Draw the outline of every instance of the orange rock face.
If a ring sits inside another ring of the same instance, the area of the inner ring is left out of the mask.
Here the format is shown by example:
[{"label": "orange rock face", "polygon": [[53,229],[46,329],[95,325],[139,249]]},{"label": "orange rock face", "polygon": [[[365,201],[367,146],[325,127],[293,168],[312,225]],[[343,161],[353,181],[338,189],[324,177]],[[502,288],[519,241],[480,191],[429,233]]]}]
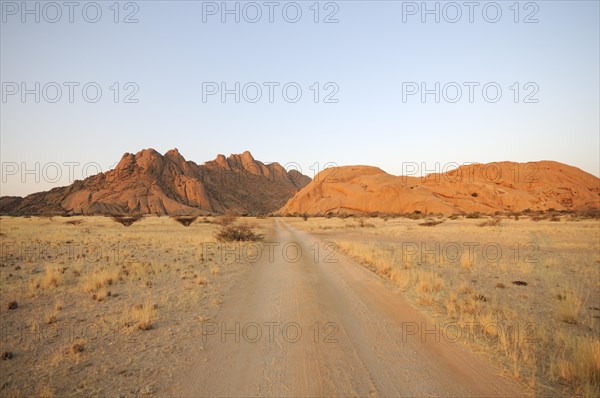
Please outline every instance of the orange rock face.
[{"label": "orange rock face", "polygon": [[278,163],[266,164],[255,160],[249,152],[228,157],[219,154],[216,160],[200,165],[184,159],[177,149],[171,150],[162,155],[151,148],[133,154],[125,153],[115,169],[76,182],[69,186],[33,194],[24,198],[12,197],[0,197],[0,213],[20,215],[28,214],[132,214],[189,215],[220,213],[230,210],[240,213],[263,214],[277,210],[301,188],[310,182],[310,178],[293,171],[289,173]]},{"label": "orange rock face", "polygon": [[322,215],[329,213],[379,213],[402,214],[418,211],[423,213],[462,214],[474,212],[487,213],[532,210],[586,210],[592,208],[600,208],[600,179],[575,167],[551,161],[525,163],[503,162],[462,166],[446,173],[431,174],[424,177],[393,176],[378,168],[367,166],[346,166],[327,169],[318,174],[312,182],[302,189],[281,208],[279,213]]}]

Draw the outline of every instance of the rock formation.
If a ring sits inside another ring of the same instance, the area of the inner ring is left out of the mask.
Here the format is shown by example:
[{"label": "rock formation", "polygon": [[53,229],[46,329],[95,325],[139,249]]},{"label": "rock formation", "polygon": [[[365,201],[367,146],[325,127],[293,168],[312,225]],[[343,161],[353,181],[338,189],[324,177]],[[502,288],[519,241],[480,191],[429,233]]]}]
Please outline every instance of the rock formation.
[{"label": "rock formation", "polygon": [[440,213],[446,215],[477,212],[489,214],[496,212],[514,212],[526,210],[583,210],[600,208],[600,179],[577,168],[553,161],[542,161],[526,163],[504,162],[463,166],[446,173],[431,174],[424,177],[393,176],[376,167],[364,166],[346,166],[327,169],[318,174],[312,182],[302,189],[280,210],[280,214],[300,214],[323,215],[329,213],[374,213],[404,214],[418,211],[424,213]]},{"label": "rock formation", "polygon": [[183,215],[216,214],[231,211],[242,214],[263,214],[273,212],[279,208],[301,188],[310,182],[310,178],[294,170],[288,172],[278,163],[265,164],[254,159],[249,152],[227,157],[220,155],[214,160],[201,165],[188,161],[174,148],[163,155],[152,149],[145,149],[135,154],[125,153],[115,169],[89,177],[82,181],[76,181],[71,185],[29,195],[25,198],[15,197],[0,197],[0,213],[18,215],[85,214],[138,214]]}]

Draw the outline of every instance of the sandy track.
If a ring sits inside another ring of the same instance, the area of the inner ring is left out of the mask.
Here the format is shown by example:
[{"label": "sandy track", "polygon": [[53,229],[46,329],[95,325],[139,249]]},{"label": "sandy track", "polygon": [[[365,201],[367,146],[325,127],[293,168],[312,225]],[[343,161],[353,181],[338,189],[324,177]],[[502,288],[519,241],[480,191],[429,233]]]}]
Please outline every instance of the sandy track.
[{"label": "sandy track", "polygon": [[[174,381],[173,394],[179,396],[457,396],[522,396],[526,394],[513,382],[498,375],[494,369],[439,329],[435,331],[433,323],[410,306],[402,297],[386,286],[379,277],[338,253],[329,259],[322,241],[318,243],[319,251],[315,256],[316,240],[306,233],[297,231],[277,219],[273,234],[267,240],[280,243],[273,247],[273,262],[265,252],[248,277],[225,301],[218,317],[204,324],[205,339],[189,349],[197,352],[197,361],[181,372],[180,379]],[[283,248],[288,243],[288,258],[296,257],[296,247],[301,246],[302,254],[297,262],[285,261]],[[331,258],[338,259],[337,263],[328,262]]]}]

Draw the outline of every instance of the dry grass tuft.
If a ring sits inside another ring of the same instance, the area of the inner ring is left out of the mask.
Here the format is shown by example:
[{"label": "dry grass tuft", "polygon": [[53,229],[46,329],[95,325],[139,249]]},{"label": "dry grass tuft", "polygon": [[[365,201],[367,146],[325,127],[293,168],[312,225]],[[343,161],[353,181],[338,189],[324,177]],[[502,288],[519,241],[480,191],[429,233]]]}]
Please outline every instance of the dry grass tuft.
[{"label": "dry grass tuft", "polygon": [[63,277],[62,278],[63,273],[62,269],[57,266],[47,266],[45,274],[42,279],[41,284],[45,289],[47,289],[59,286],[62,283]]},{"label": "dry grass tuft", "polygon": [[579,315],[583,301],[577,293],[570,291],[563,295],[558,295],[558,302],[556,305],[556,311],[561,321],[571,324],[577,323],[577,319]]},{"label": "dry grass tuft", "polygon": [[58,311],[54,309],[45,309],[44,311],[44,315],[45,323],[48,324],[52,324],[57,321],[58,317]]},{"label": "dry grass tuft", "polygon": [[92,272],[85,275],[82,280],[82,285],[85,292],[93,294],[94,293],[98,293],[101,289],[113,284],[119,277],[119,269],[115,268],[104,268],[96,272]]},{"label": "dry grass tuft", "polygon": [[143,304],[134,305],[131,309],[128,314],[128,319],[126,324],[135,328],[136,329],[145,331],[152,329],[157,318],[155,308],[156,310],[156,305],[149,300],[145,300],[147,301]]},{"label": "dry grass tuft", "polygon": [[417,273],[418,282],[415,288],[417,292],[425,293],[430,292],[437,292],[441,291],[444,285],[443,279],[435,273],[426,271],[421,271]]},{"label": "dry grass tuft", "polygon": [[600,388],[600,339],[597,337],[573,337],[560,333],[558,339],[561,344],[558,348],[559,352],[554,362],[550,364],[551,374],[555,377],[572,386],[577,386],[580,392],[579,395],[592,397],[597,396],[597,392]]}]

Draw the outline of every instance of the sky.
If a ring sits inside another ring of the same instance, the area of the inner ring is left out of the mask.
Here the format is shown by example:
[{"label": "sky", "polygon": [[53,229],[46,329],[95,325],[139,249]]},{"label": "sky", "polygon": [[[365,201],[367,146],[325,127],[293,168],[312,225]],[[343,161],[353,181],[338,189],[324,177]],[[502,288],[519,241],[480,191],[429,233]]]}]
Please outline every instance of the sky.
[{"label": "sky", "polygon": [[555,160],[575,166],[599,177],[600,173],[600,10],[598,1],[473,2],[331,1],[259,1],[255,2],[151,1],[42,2],[0,1],[0,78],[2,85],[0,117],[1,195],[25,195],[59,186],[114,167],[124,153],[152,147],[162,153],[176,147],[185,158],[200,163],[224,155],[250,150],[256,159],[298,169],[309,176],[331,165],[374,164],[392,174],[439,172],[474,162]]}]

